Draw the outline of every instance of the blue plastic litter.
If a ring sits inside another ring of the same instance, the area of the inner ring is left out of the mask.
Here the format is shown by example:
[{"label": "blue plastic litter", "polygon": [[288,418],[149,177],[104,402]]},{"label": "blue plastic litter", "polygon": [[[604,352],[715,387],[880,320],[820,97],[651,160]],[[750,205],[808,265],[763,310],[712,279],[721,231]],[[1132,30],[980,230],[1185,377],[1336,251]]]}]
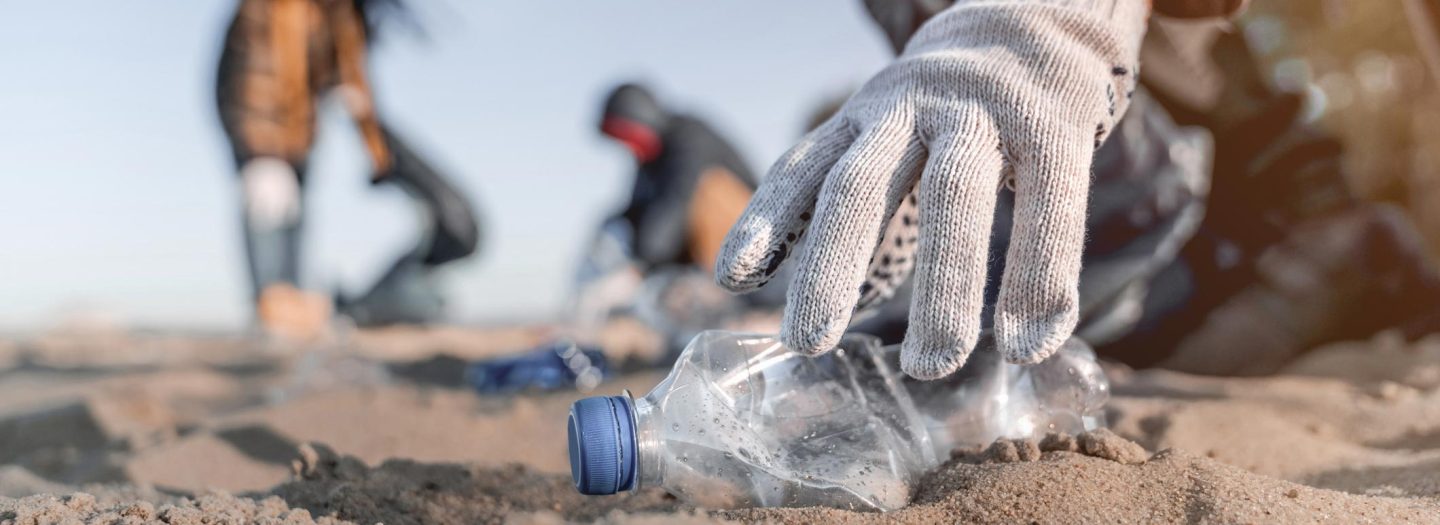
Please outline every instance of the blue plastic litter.
[{"label": "blue plastic litter", "polygon": [[507,394],[525,391],[550,391],[570,389],[589,391],[611,376],[612,372],[604,355],[597,347],[583,346],[568,342],[555,342],[546,344],[526,353],[489,360],[473,362],[465,368],[465,381],[481,395]]}]

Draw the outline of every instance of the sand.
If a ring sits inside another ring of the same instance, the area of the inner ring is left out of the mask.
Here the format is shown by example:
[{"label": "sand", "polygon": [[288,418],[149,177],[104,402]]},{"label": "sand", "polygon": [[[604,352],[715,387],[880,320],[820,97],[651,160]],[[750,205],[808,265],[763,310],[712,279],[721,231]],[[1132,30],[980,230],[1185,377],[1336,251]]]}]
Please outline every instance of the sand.
[{"label": "sand", "polygon": [[[613,497],[581,497],[570,485],[563,432],[565,412],[580,392],[481,399],[460,387],[454,364],[524,348],[552,334],[543,328],[470,329],[358,332],[316,347],[284,347],[239,337],[107,331],[49,333],[0,343],[0,523],[559,523],[585,521],[628,523],[710,523],[715,522],[834,523],[1440,523],[1440,338],[1407,345],[1387,336],[1312,351],[1273,378],[1215,378],[1110,367],[1114,396],[1109,408],[1112,432],[1000,442],[961,451],[922,481],[909,508],[886,514],[830,509],[695,509],[657,489]],[[593,393],[645,392],[663,376],[654,371],[629,374]]]}]

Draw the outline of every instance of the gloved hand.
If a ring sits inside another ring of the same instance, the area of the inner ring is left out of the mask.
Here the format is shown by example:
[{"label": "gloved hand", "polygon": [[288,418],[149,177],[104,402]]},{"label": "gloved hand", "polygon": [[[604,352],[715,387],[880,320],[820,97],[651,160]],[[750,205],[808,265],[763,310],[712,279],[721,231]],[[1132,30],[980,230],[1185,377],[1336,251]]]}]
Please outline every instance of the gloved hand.
[{"label": "gloved hand", "polygon": [[[730,233],[717,262],[717,282],[735,292],[749,291],[765,284],[804,233],[807,239],[788,298],[780,339],[790,348],[812,355],[830,350],[839,341],[862,294],[874,299],[903,277],[904,268],[913,262],[917,269],[907,335],[902,348],[903,371],[917,378],[940,378],[962,367],[978,338],[987,264],[987,251],[998,191],[1007,185],[1016,192],[1015,227],[994,321],[998,347],[1012,363],[1037,363],[1055,352],[1074,330],[1078,315],[1078,285],[1092,153],[1124,112],[1136,78],[1136,59],[1148,12],[1147,0],[962,0],[921,27],[896,62],[867,82],[834,117],[808,135],[777,162]],[[913,189],[918,214],[895,212]],[[881,239],[887,221],[895,227]]]}]

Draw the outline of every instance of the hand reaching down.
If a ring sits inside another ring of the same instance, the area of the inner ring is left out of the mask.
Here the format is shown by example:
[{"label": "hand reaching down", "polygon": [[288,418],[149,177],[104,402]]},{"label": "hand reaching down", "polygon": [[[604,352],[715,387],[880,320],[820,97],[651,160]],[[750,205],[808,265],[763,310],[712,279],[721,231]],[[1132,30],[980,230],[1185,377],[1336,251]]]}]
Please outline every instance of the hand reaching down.
[{"label": "hand reaching down", "polygon": [[750,291],[766,283],[784,259],[797,252],[797,271],[789,295],[780,338],[793,350],[814,354],[834,348],[858,304],[880,301],[914,269],[916,282],[901,362],[906,373],[918,378],[942,378],[963,365],[979,335],[989,240],[998,191],[1007,185],[1016,192],[1015,227],[994,321],[998,347],[1012,363],[1034,363],[1045,359],[1065,342],[1078,321],[1078,286],[1092,154],[1124,112],[1136,77],[1136,54],[1148,14],[1148,0],[962,0],[921,27],[896,62],[867,82],[837,113],[778,160],[726,240],[717,262],[717,282],[736,292]]}]

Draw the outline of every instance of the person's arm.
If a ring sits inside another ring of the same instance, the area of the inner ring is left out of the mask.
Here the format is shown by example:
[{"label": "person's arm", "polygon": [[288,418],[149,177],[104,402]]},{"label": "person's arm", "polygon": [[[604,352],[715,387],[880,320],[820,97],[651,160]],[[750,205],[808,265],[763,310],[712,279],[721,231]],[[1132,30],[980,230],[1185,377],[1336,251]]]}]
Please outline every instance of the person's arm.
[{"label": "person's arm", "polygon": [[[766,283],[785,256],[799,252],[780,337],[790,349],[813,354],[831,350],[847,328],[884,227],[913,188],[918,199],[917,236],[893,240],[915,256],[915,288],[907,336],[902,348],[902,368],[913,377],[938,379],[962,367],[980,334],[989,238],[999,188],[1009,185],[1016,192],[1015,225],[993,324],[999,349],[1014,363],[1034,363],[1049,357],[1071,335],[1078,320],[1078,286],[1092,154],[1124,112],[1136,79],[1138,49],[1149,13],[1149,0],[961,0],[922,25],[896,61],[865,84],[838,113],[777,161],[728,237],[717,263],[717,282],[734,291],[749,291]],[[805,248],[793,251],[798,236],[804,234]]]},{"label": "person's arm", "polygon": [[376,114],[374,99],[366,75],[366,32],[364,21],[350,1],[336,2],[332,25],[335,39],[338,70],[345,104],[355,121],[372,162],[373,172],[372,179],[378,181],[387,175],[391,166],[392,159]]}]

